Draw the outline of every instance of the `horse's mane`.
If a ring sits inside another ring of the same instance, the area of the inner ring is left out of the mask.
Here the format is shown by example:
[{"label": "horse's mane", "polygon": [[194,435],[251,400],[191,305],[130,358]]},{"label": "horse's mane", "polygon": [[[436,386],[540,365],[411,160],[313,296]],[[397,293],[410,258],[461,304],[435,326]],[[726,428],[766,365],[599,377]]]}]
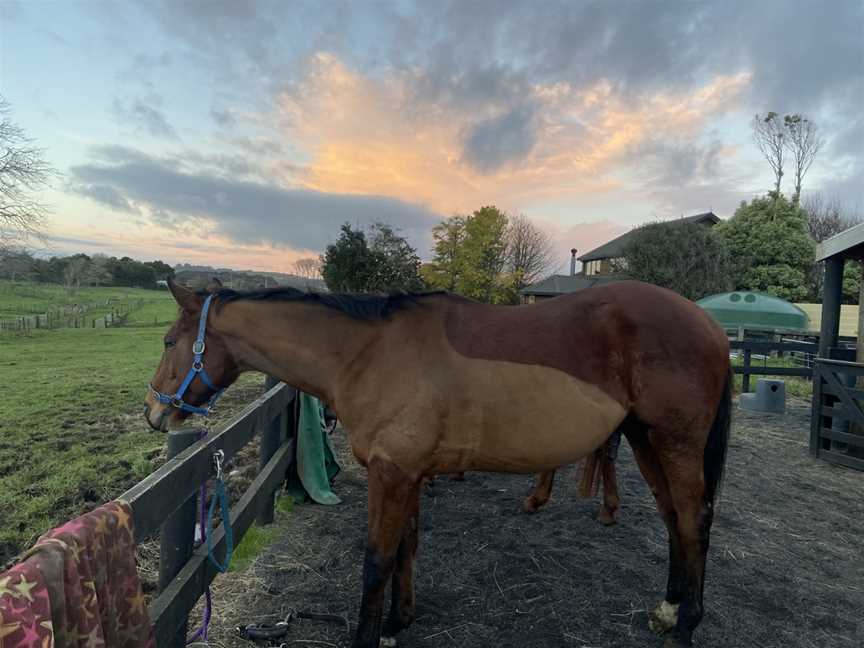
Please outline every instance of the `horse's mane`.
[{"label": "horse's mane", "polygon": [[[224,304],[236,301],[301,302],[315,302],[339,311],[352,318],[362,320],[388,319],[393,313],[411,306],[428,297],[438,295],[450,295],[445,291],[415,292],[395,291],[388,294],[380,293],[337,293],[309,292],[290,287],[282,286],[257,290],[239,291],[224,288],[215,292],[215,300],[217,304]],[[198,295],[205,296],[210,293],[201,290]]]}]

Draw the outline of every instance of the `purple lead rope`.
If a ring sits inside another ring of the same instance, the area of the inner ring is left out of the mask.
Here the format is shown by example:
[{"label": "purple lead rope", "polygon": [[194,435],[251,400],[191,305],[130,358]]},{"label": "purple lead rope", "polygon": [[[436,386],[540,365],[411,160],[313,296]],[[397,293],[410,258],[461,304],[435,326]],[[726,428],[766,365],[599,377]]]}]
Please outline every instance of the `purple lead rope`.
[{"label": "purple lead rope", "polygon": [[[208,630],[212,612],[212,600],[209,585],[205,591],[205,604],[202,624],[186,642],[187,645],[195,642],[200,639],[206,642],[208,638]],[[206,482],[199,487],[199,524],[202,546],[206,540],[208,530],[206,528]],[[207,430],[203,429],[199,437],[199,441],[204,439],[207,435]]]}]

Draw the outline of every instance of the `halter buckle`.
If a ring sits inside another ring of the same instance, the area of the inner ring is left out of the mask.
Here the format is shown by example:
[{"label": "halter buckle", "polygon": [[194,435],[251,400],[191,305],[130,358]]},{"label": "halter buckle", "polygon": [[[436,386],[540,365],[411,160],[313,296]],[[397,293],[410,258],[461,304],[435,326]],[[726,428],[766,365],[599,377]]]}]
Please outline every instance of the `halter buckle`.
[{"label": "halter buckle", "polygon": [[203,363],[202,359],[197,361],[193,361],[192,368],[196,373],[202,371],[203,367]]},{"label": "halter buckle", "polygon": [[170,401],[171,406],[176,407],[174,408],[182,409],[184,403],[182,399],[182,398],[175,396],[171,398],[171,403]]},{"label": "halter buckle", "polygon": [[203,354],[205,349],[205,344],[204,340],[196,340],[193,345],[192,350],[194,354],[199,355]]}]

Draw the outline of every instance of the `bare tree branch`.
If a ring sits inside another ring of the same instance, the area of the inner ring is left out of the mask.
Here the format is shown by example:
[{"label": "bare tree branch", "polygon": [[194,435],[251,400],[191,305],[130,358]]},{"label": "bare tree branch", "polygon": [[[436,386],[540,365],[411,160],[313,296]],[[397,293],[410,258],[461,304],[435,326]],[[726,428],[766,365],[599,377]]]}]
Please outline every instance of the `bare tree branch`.
[{"label": "bare tree branch", "polygon": [[9,120],[10,105],[0,95],[0,249],[19,247],[32,239],[42,239],[49,208],[32,196],[33,192],[46,187],[55,173],[44,158],[44,151],[34,146],[33,141],[26,136],[23,130]]},{"label": "bare tree branch", "polygon": [[751,123],[754,141],[762,153],[774,173],[775,178],[774,195],[779,197],[781,183],[784,173],[783,169],[786,149],[785,141],[786,137],[784,124],[777,113],[769,112],[764,115],[756,114]]},{"label": "bare tree branch", "polygon": [[321,279],[321,263],[320,259],[312,257],[299,259],[292,265],[292,273],[305,279]]},{"label": "bare tree branch", "polygon": [[520,288],[540,280],[548,275],[554,262],[554,250],[549,235],[533,224],[523,213],[509,218],[508,235],[507,264],[511,272],[521,273]]},{"label": "bare tree branch", "polygon": [[792,156],[795,173],[795,189],[792,201],[795,205],[799,204],[803,179],[812,164],[824,141],[818,134],[816,124],[805,116],[798,114],[784,116],[784,126],[786,131],[785,146]]}]

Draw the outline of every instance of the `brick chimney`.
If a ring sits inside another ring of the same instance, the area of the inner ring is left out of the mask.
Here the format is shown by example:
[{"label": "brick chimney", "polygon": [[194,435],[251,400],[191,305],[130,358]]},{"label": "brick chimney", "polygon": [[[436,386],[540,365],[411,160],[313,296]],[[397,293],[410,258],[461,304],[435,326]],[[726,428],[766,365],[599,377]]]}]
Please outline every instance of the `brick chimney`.
[{"label": "brick chimney", "polygon": [[571,259],[570,272],[570,276],[575,276],[576,272],[576,259],[577,249],[572,247],[571,252]]}]

